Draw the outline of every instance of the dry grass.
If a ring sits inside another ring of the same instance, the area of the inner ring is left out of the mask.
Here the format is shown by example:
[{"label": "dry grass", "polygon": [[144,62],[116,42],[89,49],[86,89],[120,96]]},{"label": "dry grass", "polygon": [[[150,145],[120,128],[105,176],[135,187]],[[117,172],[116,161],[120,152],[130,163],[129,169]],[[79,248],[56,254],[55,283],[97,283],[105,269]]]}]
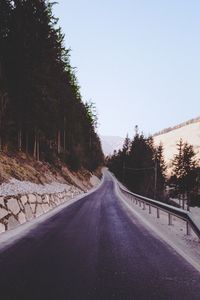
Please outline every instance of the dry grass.
[{"label": "dry grass", "polygon": [[18,153],[8,153],[0,152],[0,184],[4,182],[8,182],[10,178],[15,178],[22,181],[29,181],[42,184],[51,182],[55,181],[63,183],[69,183],[74,185],[82,189],[82,190],[86,190],[92,186],[89,181],[91,174],[87,171],[83,169],[78,172],[72,172],[68,169],[66,165],[53,166],[45,162],[40,162],[35,160],[31,157],[22,152]]}]

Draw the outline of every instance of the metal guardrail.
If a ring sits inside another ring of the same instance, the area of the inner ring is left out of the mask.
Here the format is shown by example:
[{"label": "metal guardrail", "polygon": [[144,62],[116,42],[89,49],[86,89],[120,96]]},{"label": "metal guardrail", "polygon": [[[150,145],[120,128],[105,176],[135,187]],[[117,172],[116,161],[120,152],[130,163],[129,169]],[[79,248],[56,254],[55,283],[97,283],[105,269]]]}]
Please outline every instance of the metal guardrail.
[{"label": "metal guardrail", "polygon": [[121,192],[126,196],[132,201],[135,200],[136,205],[137,204],[139,203],[139,207],[143,205],[143,210],[145,210],[147,205],[149,209],[149,214],[151,214],[151,209],[152,207],[156,208],[157,212],[157,218],[161,217],[160,216],[160,210],[166,212],[168,215],[168,225],[172,225],[172,216],[174,216],[185,221],[186,223],[186,232],[188,236],[191,232],[191,228],[198,237],[200,240],[200,227],[192,217],[191,213],[164,203],[145,197],[131,192],[129,191],[125,188],[118,182],[118,186]]}]

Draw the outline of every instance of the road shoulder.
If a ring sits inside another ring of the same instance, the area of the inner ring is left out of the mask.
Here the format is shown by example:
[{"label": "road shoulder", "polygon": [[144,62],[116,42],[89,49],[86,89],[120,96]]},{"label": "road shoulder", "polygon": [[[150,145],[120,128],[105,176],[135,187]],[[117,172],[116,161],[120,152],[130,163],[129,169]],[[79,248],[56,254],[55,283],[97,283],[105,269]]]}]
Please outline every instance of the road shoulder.
[{"label": "road shoulder", "polygon": [[159,239],[164,242],[179,254],[199,272],[200,272],[200,243],[198,239],[194,234],[187,236],[184,232],[184,225],[174,218],[172,227],[167,225],[167,219],[163,216],[158,220],[154,214],[149,215],[147,210],[142,210],[142,208],[134,204],[131,204],[127,199],[119,190],[116,179],[114,177],[115,187],[115,192],[119,200],[129,215],[131,213],[133,219],[136,218],[153,234]]},{"label": "road shoulder", "polygon": [[66,201],[53,209],[40,216],[17,227],[13,229],[0,234],[0,251],[2,251],[13,244],[14,243],[25,236],[32,230],[53,216],[57,214],[64,209],[82,199],[95,192],[101,187],[104,182],[104,172],[103,170],[103,175],[99,185],[93,188],[84,194],[78,195],[78,196]]}]

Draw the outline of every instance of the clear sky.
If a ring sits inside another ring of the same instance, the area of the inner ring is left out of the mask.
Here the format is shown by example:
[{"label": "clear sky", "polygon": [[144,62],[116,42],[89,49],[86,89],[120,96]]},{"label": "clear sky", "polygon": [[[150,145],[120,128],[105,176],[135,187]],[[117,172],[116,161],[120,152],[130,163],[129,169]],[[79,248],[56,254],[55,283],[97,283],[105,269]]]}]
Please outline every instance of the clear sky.
[{"label": "clear sky", "polygon": [[90,100],[95,101],[99,117],[99,133],[105,135],[115,135],[124,137],[127,131],[132,138],[135,124],[139,125],[141,130],[148,134],[200,115],[200,0],[126,0],[58,0],[58,4],[54,6],[54,13],[59,19],[59,24],[65,34],[65,43],[67,48],[71,48],[71,60],[72,66],[77,67],[77,75],[81,89],[81,93],[84,101]]}]

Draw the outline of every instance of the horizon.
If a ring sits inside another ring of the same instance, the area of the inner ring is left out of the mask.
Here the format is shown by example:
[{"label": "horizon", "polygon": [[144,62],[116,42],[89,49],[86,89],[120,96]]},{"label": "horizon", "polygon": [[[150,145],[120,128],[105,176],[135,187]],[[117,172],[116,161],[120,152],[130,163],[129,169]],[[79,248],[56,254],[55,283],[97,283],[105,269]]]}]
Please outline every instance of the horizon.
[{"label": "horizon", "polygon": [[[155,137],[164,134],[162,133],[166,133],[165,131],[169,132],[181,127],[183,127],[189,124],[198,122],[200,119],[200,115],[198,116],[188,120],[186,120],[183,122],[176,124],[175,125],[163,128],[156,132],[152,134],[149,134],[153,137]],[[117,136],[111,135],[101,135],[100,133],[100,138],[103,137],[113,137],[124,138],[125,140],[125,135],[124,137],[116,135]],[[129,138],[132,138],[129,136],[128,134]]]}]

